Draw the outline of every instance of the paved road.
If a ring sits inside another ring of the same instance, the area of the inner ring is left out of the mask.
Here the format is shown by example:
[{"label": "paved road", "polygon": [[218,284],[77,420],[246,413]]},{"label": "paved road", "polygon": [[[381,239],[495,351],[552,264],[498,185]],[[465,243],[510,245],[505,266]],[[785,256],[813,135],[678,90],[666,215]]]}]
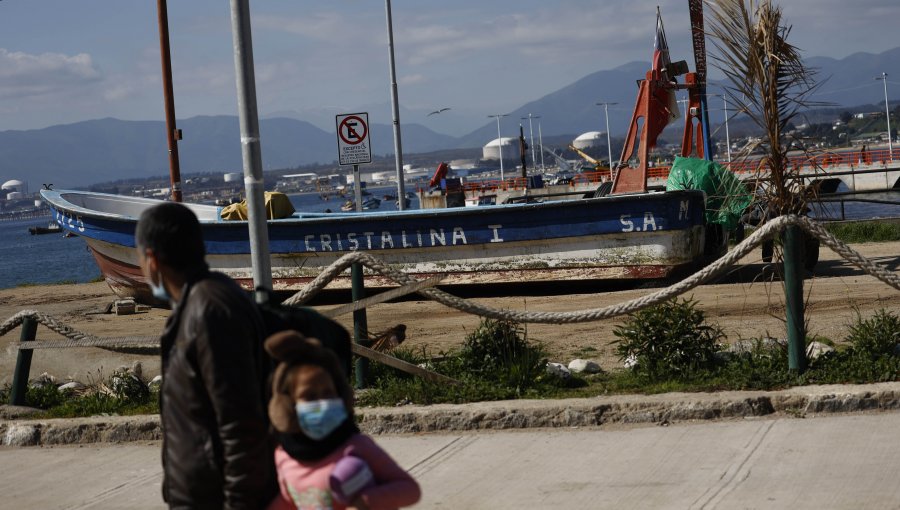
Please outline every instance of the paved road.
[{"label": "paved road", "polygon": [[[897,439],[900,412],[797,419],[755,419],[619,429],[550,429],[485,433],[377,437],[379,442],[422,483],[424,498],[416,509],[530,509],[557,508],[626,509],[900,509],[900,443]],[[134,444],[76,447],[0,448],[0,507],[14,509],[161,509],[160,492],[159,443]]]}]

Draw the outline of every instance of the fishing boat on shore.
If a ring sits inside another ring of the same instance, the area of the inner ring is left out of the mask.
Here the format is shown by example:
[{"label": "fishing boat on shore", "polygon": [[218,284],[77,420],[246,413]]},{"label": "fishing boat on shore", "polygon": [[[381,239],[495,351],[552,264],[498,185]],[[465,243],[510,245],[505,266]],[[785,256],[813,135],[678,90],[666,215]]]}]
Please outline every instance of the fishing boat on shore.
[{"label": "fishing boat on shore", "polygon": [[[699,190],[614,196],[591,199],[464,208],[332,214],[296,212],[288,218],[268,220],[273,286],[280,290],[298,289],[339,257],[353,251],[368,251],[398,270],[421,277],[445,273],[445,285],[559,280],[663,278],[680,269],[692,266],[703,258],[707,227],[704,218],[705,194]],[[141,212],[162,202],[152,199],[78,191],[42,190],[42,198],[50,205],[55,221],[64,229],[84,238],[107,282],[117,295],[147,298],[150,294],[138,265],[133,232]],[[233,277],[248,288],[253,287],[248,222],[221,220],[221,208],[213,205],[185,204],[200,218],[210,266]],[[367,273],[366,286],[375,287],[394,285],[389,279]],[[331,284],[333,288],[350,287],[349,274]]]}]

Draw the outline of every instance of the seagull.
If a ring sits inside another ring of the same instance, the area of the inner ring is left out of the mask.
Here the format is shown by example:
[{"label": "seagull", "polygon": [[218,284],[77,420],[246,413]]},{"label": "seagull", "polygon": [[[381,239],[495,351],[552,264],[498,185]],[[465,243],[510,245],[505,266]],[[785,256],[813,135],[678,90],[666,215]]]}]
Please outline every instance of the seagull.
[{"label": "seagull", "polygon": [[452,108],[446,107],[445,108],[441,108],[441,109],[430,112],[427,116],[438,114],[451,109]]},{"label": "seagull", "polygon": [[41,184],[43,185],[44,189],[48,190],[52,190],[52,183],[48,184],[46,183]]}]

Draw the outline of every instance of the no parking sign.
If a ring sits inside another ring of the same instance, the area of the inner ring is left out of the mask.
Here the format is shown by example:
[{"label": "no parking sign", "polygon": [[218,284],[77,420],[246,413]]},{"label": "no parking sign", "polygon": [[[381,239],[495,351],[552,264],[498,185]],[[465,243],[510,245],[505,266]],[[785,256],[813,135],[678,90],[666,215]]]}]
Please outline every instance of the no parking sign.
[{"label": "no parking sign", "polygon": [[371,163],[371,147],[369,136],[368,113],[355,113],[353,114],[341,114],[336,116],[337,138],[340,165],[354,165]]}]

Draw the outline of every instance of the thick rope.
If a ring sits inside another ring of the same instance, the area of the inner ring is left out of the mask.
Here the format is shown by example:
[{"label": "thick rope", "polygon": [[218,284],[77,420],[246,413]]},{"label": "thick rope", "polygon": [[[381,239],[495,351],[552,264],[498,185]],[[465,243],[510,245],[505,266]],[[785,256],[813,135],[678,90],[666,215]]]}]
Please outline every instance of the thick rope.
[{"label": "thick rope", "polygon": [[[870,261],[832,235],[819,224],[805,217],[788,214],[769,221],[719,259],[684,280],[645,296],[602,308],[567,312],[531,312],[503,310],[479,304],[457,297],[435,288],[424,289],[419,293],[454,309],[490,318],[527,323],[547,323],[554,324],[588,322],[600,320],[634,312],[646,307],[663,302],[688,291],[720,275],[764,241],[790,225],[799,226],[819,239],[828,247],[861,269],[900,291],[900,277],[881,266]],[[343,256],[329,266],[303,289],[283,303],[288,305],[297,306],[307,301],[323,288],[342,272],[355,263],[360,263],[402,285],[414,282],[412,277],[394,269],[368,253],[356,252]]]},{"label": "thick rope", "polygon": [[[498,309],[460,298],[435,288],[421,289],[419,293],[449,307],[479,316],[525,323],[565,324],[596,321],[635,312],[646,307],[661,303],[686,292],[720,275],[764,241],[791,225],[799,226],[817,238],[825,245],[867,273],[900,291],[900,276],[869,260],[833,236],[820,224],[802,216],[786,215],[769,221],[719,259],[684,280],[644,296],[602,308],[565,312],[530,312]],[[417,281],[412,277],[392,268],[376,257],[364,252],[354,252],[343,256],[330,265],[303,289],[285,301],[285,305],[298,306],[307,301],[354,263],[359,263],[403,286]],[[63,336],[75,341],[71,347],[153,347],[159,343],[143,338],[119,338],[103,339],[76,330],[49,315],[33,310],[23,310],[0,324],[0,337],[19,325],[27,318],[31,318]]]}]

